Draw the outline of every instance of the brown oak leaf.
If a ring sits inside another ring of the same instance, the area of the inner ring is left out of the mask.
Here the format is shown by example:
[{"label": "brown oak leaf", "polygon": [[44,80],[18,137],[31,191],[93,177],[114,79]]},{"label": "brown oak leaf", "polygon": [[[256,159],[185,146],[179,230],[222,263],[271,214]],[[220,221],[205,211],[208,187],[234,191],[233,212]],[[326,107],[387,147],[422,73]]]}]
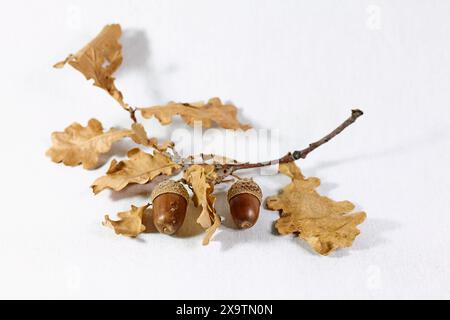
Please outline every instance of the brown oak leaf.
[{"label": "brown oak leaf", "polygon": [[112,228],[116,234],[131,237],[135,237],[146,230],[146,228],[143,222],[145,211],[149,206],[148,204],[142,207],[131,206],[131,210],[123,212],[117,213],[120,220],[116,221],[110,219],[109,215],[106,215],[103,224],[104,226]]},{"label": "brown oak leaf", "polygon": [[163,106],[157,106],[140,109],[142,116],[148,119],[153,117],[156,117],[163,126],[171,123],[173,116],[180,115],[184,122],[191,126],[193,126],[196,121],[201,122],[204,128],[210,128],[213,123],[222,128],[235,130],[239,129],[246,130],[251,128],[251,126],[240,123],[237,119],[237,109],[234,105],[228,104],[223,104],[219,98],[211,98],[206,104],[202,102],[194,103],[181,103],[171,102]]},{"label": "brown oak leaf", "polygon": [[292,181],[289,185],[285,187],[279,195],[267,198],[267,205],[268,209],[280,211],[281,216],[277,221],[275,226],[279,233],[283,235],[290,234],[295,234],[308,243],[319,254],[326,255],[339,248],[350,247],[356,237],[360,232],[356,227],[366,219],[366,214],[362,212],[351,213],[355,207],[351,202],[347,201],[336,202],[324,196],[319,195],[315,189],[320,185],[320,180],[314,177],[306,179],[303,175],[298,167],[294,163],[280,164],[280,172],[290,177]]},{"label": "brown oak leaf", "polygon": [[148,138],[147,132],[146,132],[144,127],[139,123],[135,123],[132,125],[132,129],[134,133],[132,137],[133,141],[144,146],[151,147],[159,151],[163,152],[170,148],[173,148],[175,145],[172,141],[168,140],[161,144],[158,144],[158,140],[155,138]]},{"label": "brown oak leaf", "polygon": [[66,165],[75,166],[82,164],[85,169],[93,169],[98,165],[99,155],[109,152],[113,143],[125,137],[133,136],[133,131],[126,129],[111,129],[107,132],[104,132],[102,125],[97,119],[91,119],[86,127],[79,124],[75,123],[66,128],[63,132],[54,132],[52,135],[52,147],[47,151],[47,155],[56,163],[62,162]]},{"label": "brown oak leaf", "polygon": [[158,176],[163,175],[171,176],[178,170],[180,169],[180,166],[174,162],[167,156],[161,152],[155,150],[153,155],[147,153],[137,148],[128,151],[128,160],[119,161],[113,160],[106,175],[99,178],[92,185],[93,192],[96,194],[107,188],[116,191],[120,191],[130,184],[146,184]]},{"label": "brown oak leaf", "polygon": [[113,74],[120,66],[123,60],[122,53],[122,48],[118,40],[122,33],[121,26],[118,24],[106,25],[99,34],[91,41],[79,51],[75,55],[71,54],[64,60],[55,64],[55,68],[63,68],[67,63],[84,75],[87,80],[94,79],[94,85],[103,89],[109,93],[119,104],[127,108],[129,107],[123,100],[123,95],[115,86]]},{"label": "brown oak leaf", "polygon": [[193,200],[195,206],[202,206],[202,211],[197,220],[197,222],[207,231],[203,240],[203,245],[209,244],[211,238],[220,225],[221,221],[220,217],[216,212],[214,205],[216,199],[213,195],[214,187],[212,181],[216,178],[216,174],[212,165],[192,165],[184,172],[184,178],[192,187],[193,193],[194,191]]}]

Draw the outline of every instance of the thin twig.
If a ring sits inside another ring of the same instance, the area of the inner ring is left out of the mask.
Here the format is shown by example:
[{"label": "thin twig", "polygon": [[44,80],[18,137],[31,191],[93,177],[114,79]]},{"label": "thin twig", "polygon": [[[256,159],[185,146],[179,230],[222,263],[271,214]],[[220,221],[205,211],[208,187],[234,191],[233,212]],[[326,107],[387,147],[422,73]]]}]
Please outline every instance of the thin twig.
[{"label": "thin twig", "polygon": [[132,107],[125,103],[123,101],[121,104],[119,100],[119,102],[120,104],[123,109],[129,113],[130,117],[134,124],[138,122],[136,117],[136,113],[137,109]]},{"label": "thin twig", "polygon": [[130,107],[127,111],[130,113],[130,117],[133,122],[136,123],[137,123],[136,112],[137,109],[135,108]]},{"label": "thin twig", "polygon": [[233,175],[236,171],[241,170],[257,168],[279,164],[292,162],[301,159],[305,159],[308,155],[311,152],[332,139],[357,120],[364,113],[360,110],[356,109],[352,111],[351,116],[335,129],[330,133],[321,139],[315,142],[310,144],[307,148],[289,153],[282,157],[278,159],[264,162],[254,163],[226,164],[220,165],[215,165],[219,173],[219,180],[216,182],[219,183],[228,176]]}]

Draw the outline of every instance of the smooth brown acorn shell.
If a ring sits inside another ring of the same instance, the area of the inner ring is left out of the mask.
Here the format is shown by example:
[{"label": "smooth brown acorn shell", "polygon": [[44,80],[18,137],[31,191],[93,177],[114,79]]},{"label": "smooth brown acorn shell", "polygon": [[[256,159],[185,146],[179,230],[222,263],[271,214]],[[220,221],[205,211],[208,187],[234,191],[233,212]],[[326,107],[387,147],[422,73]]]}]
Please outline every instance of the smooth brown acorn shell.
[{"label": "smooth brown acorn shell", "polygon": [[247,229],[253,227],[257,221],[259,216],[260,208],[260,202],[258,198],[251,194],[247,193],[241,193],[231,198],[229,202],[231,215],[237,227],[241,229]]},{"label": "smooth brown acorn shell", "polygon": [[182,196],[178,194],[174,193],[163,193],[156,197],[153,201],[153,222],[157,230],[161,233],[171,235],[177,232],[182,225],[186,216],[187,207],[187,203],[186,199]]}]

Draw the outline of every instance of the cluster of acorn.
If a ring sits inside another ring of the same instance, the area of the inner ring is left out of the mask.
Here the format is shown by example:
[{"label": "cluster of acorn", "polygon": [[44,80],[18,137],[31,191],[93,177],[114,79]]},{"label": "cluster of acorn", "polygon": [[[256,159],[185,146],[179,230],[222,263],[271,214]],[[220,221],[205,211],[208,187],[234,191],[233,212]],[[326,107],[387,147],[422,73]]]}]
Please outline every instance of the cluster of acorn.
[{"label": "cluster of acorn", "polygon": [[[175,233],[182,225],[186,215],[189,199],[189,195],[182,183],[171,180],[167,180],[158,184],[153,191],[151,197],[153,205],[153,223],[159,232],[170,235]],[[230,213],[237,227],[241,229],[247,229],[252,227],[256,222],[258,218],[262,199],[262,192],[259,186],[253,180],[243,179],[234,183],[228,191],[228,200],[230,207]]]}]

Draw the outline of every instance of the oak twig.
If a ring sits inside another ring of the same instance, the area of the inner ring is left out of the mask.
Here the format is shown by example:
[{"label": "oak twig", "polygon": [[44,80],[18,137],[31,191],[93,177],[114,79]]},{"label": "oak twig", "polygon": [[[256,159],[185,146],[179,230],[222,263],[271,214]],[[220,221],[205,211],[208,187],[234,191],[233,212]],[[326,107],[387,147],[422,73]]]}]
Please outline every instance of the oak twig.
[{"label": "oak twig", "polygon": [[123,109],[129,113],[130,117],[134,124],[138,122],[136,116],[136,114],[137,108],[134,108],[129,105],[122,100],[122,98],[118,99],[113,96],[114,100],[115,98],[116,100]]},{"label": "oak twig", "polygon": [[215,183],[220,183],[227,177],[231,175],[233,176],[236,171],[241,170],[257,168],[269,166],[279,164],[292,162],[301,159],[305,159],[308,155],[308,154],[329,141],[339,134],[345,129],[353,123],[361,116],[364,115],[362,111],[358,109],[353,109],[351,115],[351,116],[335,129],[330,133],[321,139],[315,142],[310,144],[307,148],[289,153],[282,157],[278,159],[264,162],[252,163],[242,163],[234,164],[236,163],[224,164],[216,164],[216,168],[219,175],[219,179]]},{"label": "oak twig", "polygon": [[130,107],[128,108],[130,109],[125,109],[130,113],[130,117],[133,122],[136,123],[138,122],[136,116],[136,110],[138,109]]}]

